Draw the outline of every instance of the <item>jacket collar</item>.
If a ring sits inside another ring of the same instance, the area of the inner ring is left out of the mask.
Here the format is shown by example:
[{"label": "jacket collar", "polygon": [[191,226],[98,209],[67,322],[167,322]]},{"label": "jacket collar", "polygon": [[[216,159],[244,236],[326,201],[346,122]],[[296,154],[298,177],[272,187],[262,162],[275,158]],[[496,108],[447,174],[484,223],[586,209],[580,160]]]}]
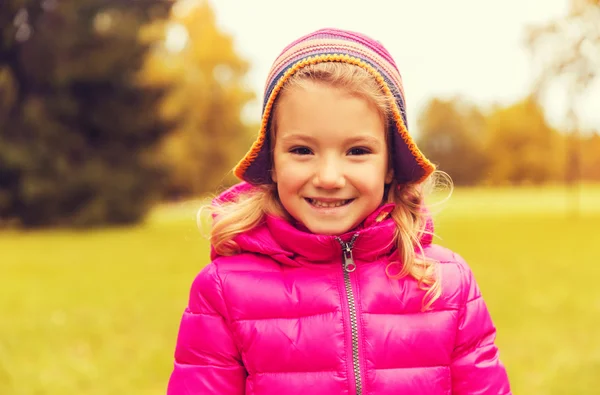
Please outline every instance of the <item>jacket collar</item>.
[{"label": "jacket collar", "polygon": [[[238,244],[242,252],[256,253],[269,256],[282,264],[293,266],[337,262],[342,260],[342,247],[336,236],[314,234],[299,223],[291,223],[280,217],[269,215],[260,225],[235,237],[234,241]],[[396,233],[396,225],[390,215],[395,206],[394,204],[383,204],[366,218],[358,227],[338,237],[344,242],[349,242],[358,232],[353,245],[353,256],[356,261],[370,261],[392,253],[397,249],[394,241]],[[249,185],[239,184],[220,195],[219,199],[229,199],[238,193],[248,190]],[[431,235],[424,235],[421,241],[423,247],[431,243]],[[433,231],[433,225],[429,217],[427,227],[427,231]],[[212,259],[216,258],[216,253],[212,250]]]},{"label": "jacket collar", "polygon": [[382,206],[366,218],[359,227],[339,236],[313,234],[303,227],[275,216],[267,216],[263,224],[248,232],[238,236],[235,240],[242,249],[249,252],[256,252],[268,255],[281,263],[295,266],[309,264],[330,263],[341,259],[342,248],[339,241],[348,242],[357,233],[353,247],[354,260],[365,261],[373,260],[381,256],[387,255],[395,249],[394,240],[396,229],[395,223],[389,216],[394,207],[393,203]]}]

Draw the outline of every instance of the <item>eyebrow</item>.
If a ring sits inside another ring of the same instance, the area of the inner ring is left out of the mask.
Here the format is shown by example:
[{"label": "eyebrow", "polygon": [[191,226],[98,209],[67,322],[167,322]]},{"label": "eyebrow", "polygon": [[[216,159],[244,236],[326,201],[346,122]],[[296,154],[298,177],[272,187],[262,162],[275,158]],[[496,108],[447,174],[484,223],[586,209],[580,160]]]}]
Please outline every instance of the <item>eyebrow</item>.
[{"label": "eyebrow", "polygon": [[358,136],[346,140],[346,141],[349,145],[351,144],[355,144],[359,143],[368,144],[372,145],[377,146],[381,145],[381,140],[371,136]]},{"label": "eyebrow", "polygon": [[[375,146],[381,146],[381,141],[375,137],[369,136],[357,136],[344,140],[344,143],[348,145],[358,144],[358,143],[374,145]],[[281,137],[281,142],[300,141],[311,143],[313,143],[317,140],[313,137],[297,133],[293,133]]]},{"label": "eyebrow", "polygon": [[305,135],[296,133],[291,133],[281,137],[281,141],[285,142],[294,141],[296,141],[315,142],[316,139],[310,136]]}]

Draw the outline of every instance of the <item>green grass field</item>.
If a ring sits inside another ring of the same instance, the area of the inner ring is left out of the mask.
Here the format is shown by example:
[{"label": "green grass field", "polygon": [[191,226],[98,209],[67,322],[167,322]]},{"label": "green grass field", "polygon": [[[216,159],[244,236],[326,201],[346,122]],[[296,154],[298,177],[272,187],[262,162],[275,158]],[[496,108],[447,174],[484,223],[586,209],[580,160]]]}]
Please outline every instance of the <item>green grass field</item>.
[{"label": "green grass field", "polygon": [[[153,395],[163,394],[172,366],[172,356],[179,320],[192,279],[207,261],[207,244],[195,227],[196,203],[158,208],[145,225],[133,228],[85,232],[50,231],[25,233],[0,232],[0,395],[128,394]],[[583,191],[579,216],[575,217],[566,207],[567,199],[562,189],[487,190],[483,189],[457,190],[437,218],[438,243],[454,249],[466,258],[476,274],[499,331],[498,342],[516,394],[573,395],[600,394],[600,230],[600,187],[586,187]]]}]

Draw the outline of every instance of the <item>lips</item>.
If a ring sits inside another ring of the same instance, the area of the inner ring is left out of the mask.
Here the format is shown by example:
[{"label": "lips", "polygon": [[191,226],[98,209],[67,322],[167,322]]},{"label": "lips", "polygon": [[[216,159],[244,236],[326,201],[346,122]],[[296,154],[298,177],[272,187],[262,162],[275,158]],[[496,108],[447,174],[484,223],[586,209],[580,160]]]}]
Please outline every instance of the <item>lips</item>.
[{"label": "lips", "polygon": [[310,198],[306,198],[306,201],[313,206],[317,208],[335,208],[344,206],[348,204],[354,200],[355,199],[344,199],[334,200],[330,199],[324,200]]}]

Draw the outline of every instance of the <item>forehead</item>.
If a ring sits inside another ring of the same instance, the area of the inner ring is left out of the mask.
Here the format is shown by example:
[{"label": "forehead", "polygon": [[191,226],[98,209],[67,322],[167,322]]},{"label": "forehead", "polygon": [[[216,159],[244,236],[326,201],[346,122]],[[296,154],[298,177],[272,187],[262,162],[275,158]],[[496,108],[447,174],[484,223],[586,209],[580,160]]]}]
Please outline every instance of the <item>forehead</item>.
[{"label": "forehead", "polygon": [[386,140],[386,123],[383,115],[378,109],[375,104],[366,98],[353,93],[343,88],[331,86],[326,84],[308,81],[301,86],[295,86],[283,92],[278,100],[274,116],[273,131],[277,140],[304,137],[319,140],[333,140],[337,141],[351,139],[364,138],[374,140]]}]

